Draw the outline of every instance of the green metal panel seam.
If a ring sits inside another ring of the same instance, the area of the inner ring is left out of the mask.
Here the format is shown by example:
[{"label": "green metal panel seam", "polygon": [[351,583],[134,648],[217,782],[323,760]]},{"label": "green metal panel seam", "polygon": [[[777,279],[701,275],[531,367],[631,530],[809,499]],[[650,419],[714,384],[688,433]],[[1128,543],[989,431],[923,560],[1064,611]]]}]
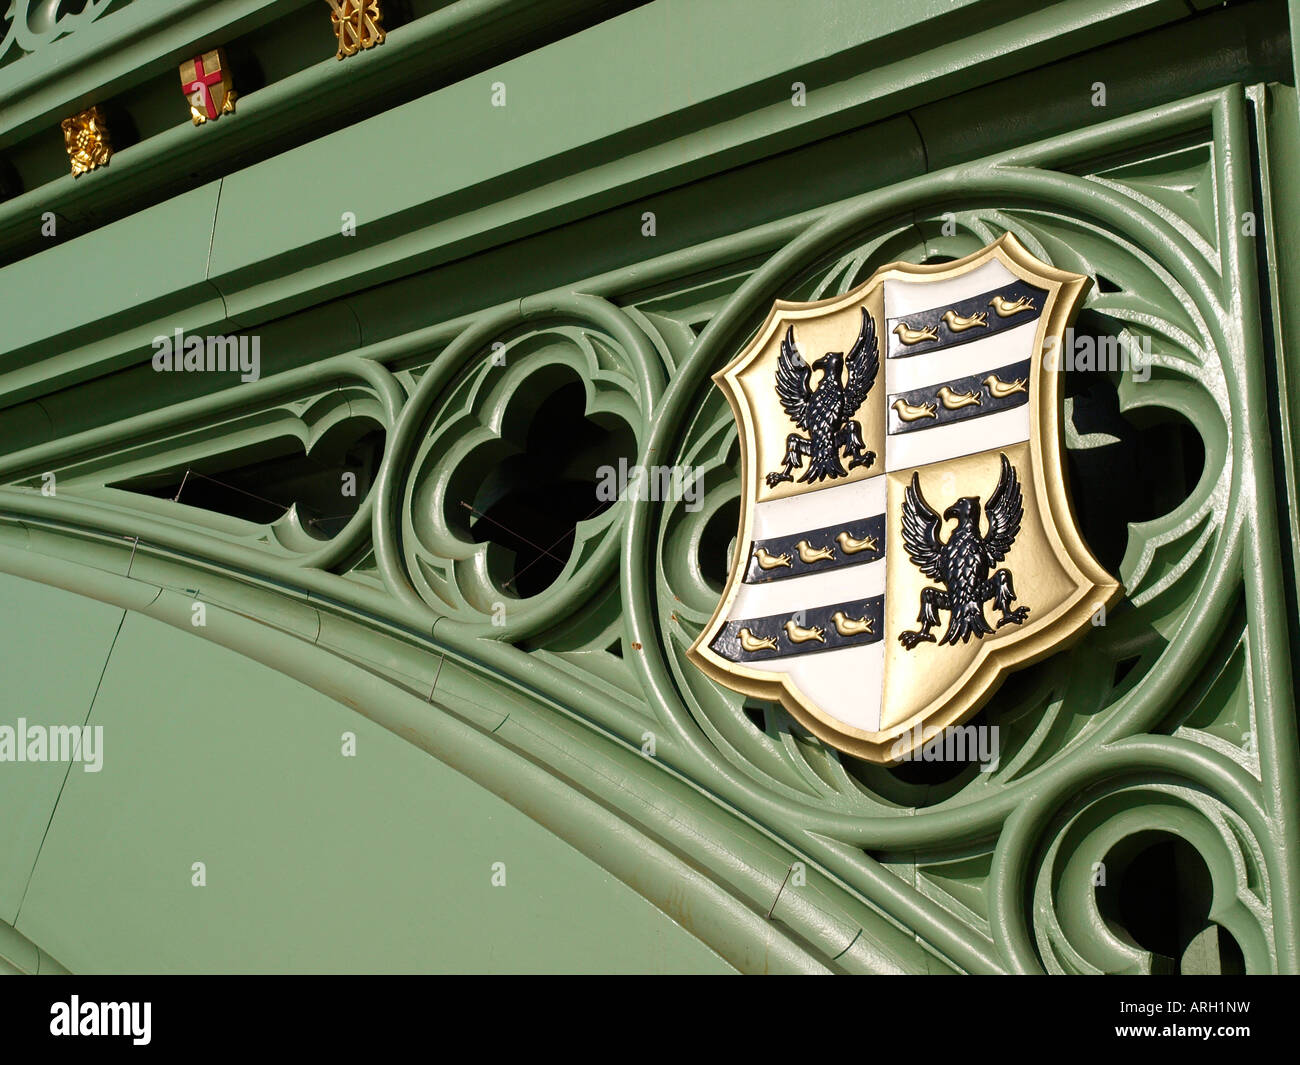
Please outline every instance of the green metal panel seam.
[{"label": "green metal panel seam", "polygon": [[[31,878],[39,861],[40,853],[57,812],[59,801],[67,784],[68,777],[72,770],[73,763],[69,762],[65,770],[62,783],[51,807],[45,830],[42,836],[41,842],[36,851],[24,890],[14,917],[14,926],[18,924],[21,917],[22,907],[31,883]],[[99,679],[80,722],[83,727],[88,725],[101,686],[128,611],[123,607],[122,615],[115,630],[102,666],[99,673]]]}]

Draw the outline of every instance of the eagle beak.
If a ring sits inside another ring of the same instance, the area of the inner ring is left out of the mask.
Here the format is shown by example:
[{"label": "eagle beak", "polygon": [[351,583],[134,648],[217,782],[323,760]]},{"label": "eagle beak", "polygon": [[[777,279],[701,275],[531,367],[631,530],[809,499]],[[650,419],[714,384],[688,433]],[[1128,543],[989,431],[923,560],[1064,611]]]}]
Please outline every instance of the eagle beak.
[{"label": "eagle beak", "polygon": [[944,518],[959,520],[971,514],[978,499],[971,497],[962,497],[944,512]]}]

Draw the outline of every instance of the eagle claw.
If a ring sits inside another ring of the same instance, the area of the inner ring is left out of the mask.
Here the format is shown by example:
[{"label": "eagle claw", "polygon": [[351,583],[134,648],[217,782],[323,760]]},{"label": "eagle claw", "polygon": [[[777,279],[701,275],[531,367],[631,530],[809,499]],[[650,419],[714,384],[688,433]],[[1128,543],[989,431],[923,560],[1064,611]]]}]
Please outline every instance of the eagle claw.
[{"label": "eagle claw", "polygon": [[1022,606],[1011,610],[1006,611],[1002,617],[997,621],[997,627],[999,628],[1009,623],[1020,624],[1026,620],[1030,611],[1027,606]]},{"label": "eagle claw", "polygon": [[789,473],[771,472],[766,475],[766,482],[769,488],[773,488],[782,482],[794,480]]},{"label": "eagle claw", "polygon": [[921,641],[936,642],[936,637],[927,631],[904,631],[899,634],[900,641],[906,649],[913,649]]},{"label": "eagle claw", "polygon": [[869,468],[874,464],[876,457],[876,453],[872,451],[867,451],[862,455],[851,459],[848,466],[849,470],[862,466]]}]

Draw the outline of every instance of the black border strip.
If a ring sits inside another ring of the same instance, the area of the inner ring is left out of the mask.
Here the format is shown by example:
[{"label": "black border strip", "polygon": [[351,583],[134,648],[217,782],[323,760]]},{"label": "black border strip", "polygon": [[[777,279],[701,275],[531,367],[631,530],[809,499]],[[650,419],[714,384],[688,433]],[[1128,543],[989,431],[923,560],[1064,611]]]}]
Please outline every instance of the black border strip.
[{"label": "black border strip", "polygon": [[[888,358],[905,358],[957,346],[1004,332],[1041,318],[1048,292],[1026,282],[1018,281],[1010,285],[973,296],[954,304],[932,308],[909,316],[887,318],[886,325],[888,344]],[[998,316],[989,304],[996,295],[1015,303],[1021,296],[1033,300],[1034,308],[1005,318]],[[943,320],[943,315],[950,310],[962,317],[970,317],[978,313],[986,313],[987,327],[973,327],[956,333]],[[939,338],[909,345],[903,344],[896,331],[900,323],[910,329],[934,329]]]},{"label": "black border strip", "polygon": [[[728,621],[710,643],[711,650],[731,662],[752,662],[791,657],[874,643],[882,639],[884,595],[810,608],[794,613],[785,613],[763,617]],[[840,635],[831,619],[835,611],[841,611],[850,618],[869,618],[872,622],[872,632],[849,636]],[[773,639],[777,650],[746,651],[741,647],[739,634],[740,628],[748,628],[753,635]],[[785,630],[785,624],[792,620],[806,628],[816,628],[822,631],[822,640],[795,643]]]},{"label": "black border strip", "polygon": [[[883,514],[842,522],[831,526],[751,542],[744,580],[746,584],[762,584],[877,561],[884,557],[886,522]],[[807,541],[809,547],[830,549],[834,557],[809,563],[802,562],[796,546],[801,541]],[[855,553],[846,553],[836,538],[844,533],[857,540],[871,538],[876,541],[876,549],[865,549]],[[790,565],[765,570],[758,562],[757,552],[760,548],[772,556],[786,556]]]},{"label": "black border strip", "polygon": [[[988,370],[981,375],[977,374],[901,393],[887,395],[888,435],[893,436],[960,422],[1017,408],[1027,403],[1029,398],[1029,378],[1031,359],[1017,363]],[[943,406],[937,395],[938,390],[946,385],[956,393],[978,392],[981,403],[952,410]],[[936,416],[904,422],[892,406],[899,399],[911,406],[933,404]],[[983,381],[990,375],[994,375],[1007,384],[1019,379],[1026,382],[1025,389],[1000,399],[994,397]]]}]

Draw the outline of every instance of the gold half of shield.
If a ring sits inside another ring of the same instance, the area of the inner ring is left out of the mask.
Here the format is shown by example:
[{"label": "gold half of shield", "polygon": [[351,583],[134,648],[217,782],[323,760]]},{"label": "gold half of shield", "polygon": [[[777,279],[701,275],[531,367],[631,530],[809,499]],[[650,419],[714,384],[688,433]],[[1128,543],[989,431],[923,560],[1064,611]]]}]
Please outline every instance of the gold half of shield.
[{"label": "gold half of shield", "polygon": [[[696,666],[717,683],[749,696],[779,701],[798,721],[825,742],[853,756],[884,765],[904,758],[944,730],[971,717],[989,700],[1006,674],[1061,650],[1084,635],[1098,611],[1120,598],[1123,587],[1100,566],[1081,538],[1071,504],[1062,453],[1062,375],[1050,353],[1059,352],[1091,279],[1041,263],[1009,232],[972,256],[941,264],[889,263],[846,294],[810,303],[777,300],[753,339],[713,378],[729,400],[741,438],[742,486],[740,526],[728,581],[713,616],[687,653]],[[993,635],[961,644],[925,643],[908,652],[898,641],[900,625],[915,626],[917,593],[925,580],[904,554],[899,534],[901,492],[913,470],[883,472],[886,443],[884,289],[888,280],[940,282],[961,277],[994,259],[1013,275],[1046,292],[1029,356],[1029,439],[1019,444],[961,456],[920,469],[920,481],[930,503],[941,512],[950,492],[987,497],[996,483],[1001,453],[1006,453],[1019,472],[1025,510],[1021,531],[1007,559],[1015,565],[1017,592],[1033,609],[1025,623],[996,629]],[[788,674],[755,669],[722,657],[710,646],[728,620],[744,578],[756,504],[876,477],[887,477],[886,540],[886,577],[883,694],[879,728],[869,732],[838,719],[807,696]],[[871,394],[858,412],[865,448],[880,457],[872,467],[852,469],[829,485],[789,481],[769,487],[764,474],[779,467],[791,426],[772,385],[781,339],[793,323],[803,352],[846,351],[856,336],[863,306],[874,317],[881,366]]]}]

